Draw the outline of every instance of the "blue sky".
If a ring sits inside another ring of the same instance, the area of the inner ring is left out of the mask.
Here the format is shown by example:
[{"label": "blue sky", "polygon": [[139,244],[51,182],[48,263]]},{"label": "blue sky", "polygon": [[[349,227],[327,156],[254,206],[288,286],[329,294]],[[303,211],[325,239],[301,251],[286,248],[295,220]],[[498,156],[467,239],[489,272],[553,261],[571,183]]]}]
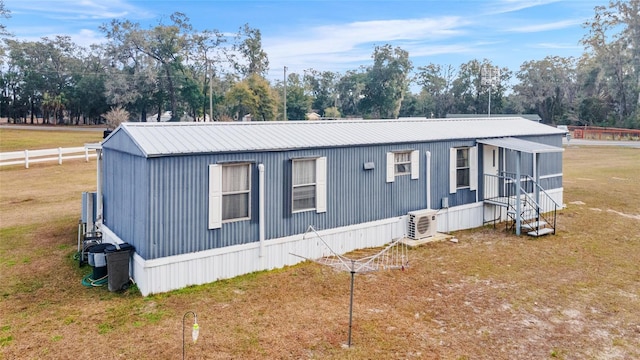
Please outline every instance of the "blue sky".
[{"label": "blue sky", "polygon": [[17,39],[36,40],[44,36],[69,35],[76,43],[84,46],[106,41],[98,27],[114,18],[131,20],[146,28],[156,25],[163,17],[168,24],[168,16],[177,11],[185,13],[196,30],[215,29],[225,33],[234,33],[246,23],[261,31],[264,48],[270,60],[269,79],[281,79],[283,66],[287,66],[290,72],[302,73],[306,69],[343,72],[372,64],[371,55],[376,45],[390,44],[407,50],[415,68],[431,63],[458,66],[473,59],[488,59],[497,65],[517,71],[523,62],[541,59],[548,55],[579,57],[584,49],[578,42],[588,32],[581,24],[593,17],[595,5],[606,5],[607,1],[577,0],[398,0],[394,1],[372,0],[245,1],[195,0],[180,1],[110,0],[4,0],[5,7],[12,12],[10,19],[2,19]]}]

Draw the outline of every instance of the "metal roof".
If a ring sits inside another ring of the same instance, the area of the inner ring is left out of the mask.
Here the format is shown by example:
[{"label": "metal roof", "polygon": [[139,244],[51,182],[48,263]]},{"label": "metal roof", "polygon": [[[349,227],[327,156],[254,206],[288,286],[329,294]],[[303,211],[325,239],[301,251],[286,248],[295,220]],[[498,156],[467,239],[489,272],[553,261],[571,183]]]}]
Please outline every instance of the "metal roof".
[{"label": "metal roof", "polygon": [[[531,121],[536,121],[540,122],[541,121],[541,117],[537,114],[491,114],[491,117],[521,117],[527,119]],[[447,113],[446,118],[476,118],[479,116],[476,114],[448,114]]]},{"label": "metal roof", "polygon": [[293,149],[356,146],[379,144],[407,143],[459,139],[475,139],[516,136],[564,134],[554,127],[530,121],[520,117],[484,118],[436,119],[363,120],[325,121],[287,121],[251,122],[155,123],[122,123],[103,143],[107,148],[110,139],[120,131],[125,132],[147,157],[180,154],[213,153],[247,151],[271,151]]},{"label": "metal roof", "polygon": [[510,137],[505,138],[481,139],[477,140],[478,144],[479,143],[495,146],[532,154],[539,153],[561,152],[565,150],[560,147],[553,146],[524,140]]}]

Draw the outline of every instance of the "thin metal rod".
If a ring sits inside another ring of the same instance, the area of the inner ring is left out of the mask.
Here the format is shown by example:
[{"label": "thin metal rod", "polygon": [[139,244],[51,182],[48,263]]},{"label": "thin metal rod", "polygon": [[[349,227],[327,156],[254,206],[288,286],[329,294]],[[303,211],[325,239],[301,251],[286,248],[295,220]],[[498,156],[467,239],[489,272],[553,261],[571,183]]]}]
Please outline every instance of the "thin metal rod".
[{"label": "thin metal rod", "polygon": [[209,121],[212,122],[214,121],[213,114],[213,83],[213,70],[211,74],[210,73],[209,86],[209,117],[210,117]]},{"label": "thin metal rod", "polygon": [[353,306],[354,284],[355,273],[354,266],[354,261],[352,260],[351,280],[350,299],[349,320],[348,341],[348,347],[351,347],[352,325],[353,313]]},{"label": "thin metal rod", "polygon": [[182,323],[182,350],[183,348],[182,356],[183,360],[185,359],[185,339],[184,341],[185,335],[185,321],[188,314],[193,314],[194,318],[197,318],[197,316],[195,312],[191,311],[187,311],[183,316]]},{"label": "thin metal rod", "polygon": [[489,90],[488,107],[488,117],[491,117],[491,93],[492,85],[493,84],[489,85]]},{"label": "thin metal rod", "polygon": [[283,107],[284,113],[283,120],[286,121],[288,120],[287,115],[287,66],[284,66],[284,76],[283,80],[284,90],[284,103]]}]

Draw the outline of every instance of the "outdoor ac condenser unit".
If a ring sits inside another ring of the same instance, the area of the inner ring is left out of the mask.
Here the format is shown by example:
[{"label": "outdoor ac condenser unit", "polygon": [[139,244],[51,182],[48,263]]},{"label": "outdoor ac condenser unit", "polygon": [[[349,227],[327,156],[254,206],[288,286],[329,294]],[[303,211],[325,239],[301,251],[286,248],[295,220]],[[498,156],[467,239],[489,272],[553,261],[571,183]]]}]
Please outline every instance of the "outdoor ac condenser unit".
[{"label": "outdoor ac condenser unit", "polygon": [[433,236],[437,233],[437,210],[420,210],[407,213],[409,217],[408,222],[408,236],[410,239],[417,240]]}]

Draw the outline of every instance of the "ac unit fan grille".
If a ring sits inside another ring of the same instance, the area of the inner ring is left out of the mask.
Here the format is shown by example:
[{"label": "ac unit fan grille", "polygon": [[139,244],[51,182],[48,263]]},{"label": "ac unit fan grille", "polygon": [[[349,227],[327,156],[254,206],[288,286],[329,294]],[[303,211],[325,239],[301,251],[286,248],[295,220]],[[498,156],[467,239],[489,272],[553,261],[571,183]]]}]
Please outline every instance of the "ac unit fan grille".
[{"label": "ac unit fan grille", "polygon": [[417,228],[416,226],[417,233],[421,235],[426,234],[429,230],[431,226],[431,217],[429,216],[423,216],[418,219]]}]

